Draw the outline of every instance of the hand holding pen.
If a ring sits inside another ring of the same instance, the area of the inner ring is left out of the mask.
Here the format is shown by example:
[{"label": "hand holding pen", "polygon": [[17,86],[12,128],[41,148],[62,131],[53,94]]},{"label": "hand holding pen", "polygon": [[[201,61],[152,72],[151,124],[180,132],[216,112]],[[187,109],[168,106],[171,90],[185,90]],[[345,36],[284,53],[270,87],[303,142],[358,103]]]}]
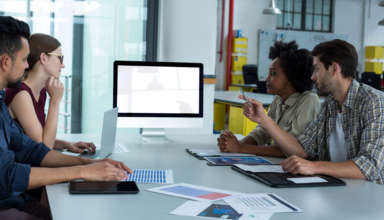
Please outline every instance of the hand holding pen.
[{"label": "hand holding pen", "polygon": [[261,123],[265,120],[264,119],[268,118],[264,110],[263,104],[260,102],[254,99],[248,98],[243,95],[240,95],[239,98],[247,101],[243,106],[243,113],[246,117],[252,121],[259,123]]}]

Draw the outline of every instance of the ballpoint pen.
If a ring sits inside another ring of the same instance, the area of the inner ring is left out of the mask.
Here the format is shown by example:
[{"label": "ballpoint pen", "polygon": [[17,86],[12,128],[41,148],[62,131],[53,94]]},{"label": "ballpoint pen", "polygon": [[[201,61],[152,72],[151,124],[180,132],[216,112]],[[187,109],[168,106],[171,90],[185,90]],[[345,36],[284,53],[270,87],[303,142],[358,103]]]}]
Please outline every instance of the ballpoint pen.
[{"label": "ballpoint pen", "polygon": [[244,100],[247,102],[245,103],[249,103],[248,100],[248,98],[245,94],[244,90],[241,88],[241,93],[243,97],[243,101]]}]

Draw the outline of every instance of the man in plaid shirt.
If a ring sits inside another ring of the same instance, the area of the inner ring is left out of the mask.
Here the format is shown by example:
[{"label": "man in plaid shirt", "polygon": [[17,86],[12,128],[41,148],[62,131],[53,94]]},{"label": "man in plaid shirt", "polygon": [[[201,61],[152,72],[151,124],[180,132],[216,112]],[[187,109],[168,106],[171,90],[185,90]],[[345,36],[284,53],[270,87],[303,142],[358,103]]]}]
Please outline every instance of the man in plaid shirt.
[{"label": "man in plaid shirt", "polygon": [[338,40],[333,40],[318,44],[312,52],[315,68],[311,79],[316,83],[320,95],[328,96],[322,106],[320,112],[297,139],[278,127],[264,112],[262,103],[249,99],[250,104],[244,104],[244,114],[250,119],[260,124],[280,146],[282,150],[288,157],[281,164],[283,169],[288,172],[307,175],[322,174],[343,178],[365,179],[384,185],[384,94],[380,91],[358,82],[354,78],[356,71],[358,60],[356,49],[346,41]]}]

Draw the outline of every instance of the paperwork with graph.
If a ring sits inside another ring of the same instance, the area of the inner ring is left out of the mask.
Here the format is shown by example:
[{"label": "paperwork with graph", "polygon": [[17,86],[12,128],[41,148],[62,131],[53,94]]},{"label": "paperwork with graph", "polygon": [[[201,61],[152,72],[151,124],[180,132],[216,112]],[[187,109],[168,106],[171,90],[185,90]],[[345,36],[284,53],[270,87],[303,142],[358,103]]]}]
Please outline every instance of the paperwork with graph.
[{"label": "paperwork with graph", "polygon": [[250,220],[267,220],[273,215],[270,213],[263,213],[249,214],[245,215],[239,213],[230,206],[226,204],[213,204],[209,202],[195,201],[187,201],[178,207],[174,210],[170,212],[170,214],[177,215],[185,216],[189,216],[204,217],[208,219],[227,219]]},{"label": "paperwork with graph", "polygon": [[137,183],[145,183],[164,184],[171,184],[174,182],[173,177],[173,171],[171,170],[165,170],[145,169],[134,169],[132,174],[128,174],[126,180],[127,181],[134,181]]},{"label": "paperwork with graph", "polygon": [[273,193],[260,193],[256,194],[249,194],[235,195],[231,197],[225,198],[224,199],[225,202],[232,207],[239,213],[263,213],[270,212],[268,213],[287,212],[302,212],[302,210]]},{"label": "paperwork with graph", "polygon": [[211,188],[183,183],[179,183],[177,184],[169,185],[165,186],[152,188],[146,190],[150,191],[164,194],[179,197],[195,200],[202,201],[213,201],[218,200],[234,195],[239,194],[236,192],[228,191]]}]

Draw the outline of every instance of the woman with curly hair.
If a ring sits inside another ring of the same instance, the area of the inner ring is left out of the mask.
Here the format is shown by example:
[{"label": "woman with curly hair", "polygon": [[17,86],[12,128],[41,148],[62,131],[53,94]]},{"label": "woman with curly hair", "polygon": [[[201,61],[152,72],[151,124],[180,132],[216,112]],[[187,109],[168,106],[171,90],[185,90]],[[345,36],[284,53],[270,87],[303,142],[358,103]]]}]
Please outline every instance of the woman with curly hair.
[{"label": "woman with curly hair", "polygon": [[[270,49],[269,57],[272,61],[267,79],[267,93],[276,95],[269,108],[268,114],[277,124],[281,128],[296,137],[302,133],[307,124],[315,118],[320,109],[320,103],[317,94],[312,91],[313,85],[311,78],[314,69],[313,62],[313,58],[308,50],[304,49],[299,49],[295,41],[286,43],[278,41]],[[218,139],[218,145],[221,151],[225,152],[240,153],[248,153],[263,156],[285,157],[284,153],[266,131],[259,125],[245,137],[240,141],[229,131],[224,131]]]}]

